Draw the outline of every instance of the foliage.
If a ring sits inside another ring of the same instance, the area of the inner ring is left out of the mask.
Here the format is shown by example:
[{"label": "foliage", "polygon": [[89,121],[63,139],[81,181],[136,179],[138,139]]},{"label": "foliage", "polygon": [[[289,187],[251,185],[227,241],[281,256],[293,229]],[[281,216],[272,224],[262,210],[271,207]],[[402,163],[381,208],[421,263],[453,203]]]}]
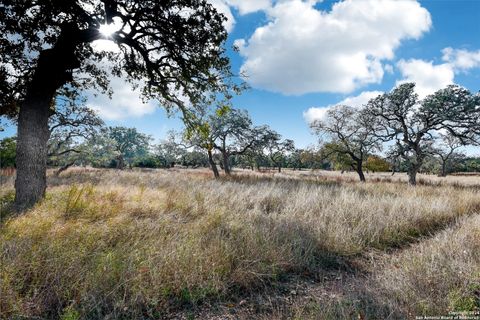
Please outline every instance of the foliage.
[{"label": "foliage", "polygon": [[96,135],[84,142],[84,143],[79,147],[85,151],[78,153],[78,163],[81,165],[86,165],[88,164],[94,167],[108,167],[112,160],[118,157],[119,153],[115,147],[115,141],[109,137],[108,133],[108,129],[103,128],[98,135]]},{"label": "foliage", "polygon": [[0,141],[0,168],[15,167],[16,149],[16,138],[14,137],[8,137],[1,140]]},{"label": "foliage", "polygon": [[462,172],[480,172],[480,157],[467,157],[463,159],[461,159],[458,164],[457,162],[458,167],[457,171]]},{"label": "foliage", "polygon": [[285,165],[288,154],[289,154],[295,150],[294,141],[289,139],[282,140],[281,135],[271,129],[267,129],[263,131],[265,135],[263,141],[264,141],[262,145],[265,151],[267,156],[271,162],[273,166],[278,168],[280,172],[282,165]]},{"label": "foliage", "polygon": [[329,143],[324,150],[328,155],[330,154],[336,157],[338,162],[342,167],[349,166],[357,172],[361,181],[365,181],[363,170],[363,164],[369,154],[381,149],[380,139],[375,134],[375,129],[371,126],[372,118],[368,113],[349,106],[339,105],[328,110],[324,119],[318,120],[311,124],[317,135],[326,137]]},{"label": "foliage", "polygon": [[170,131],[167,136],[167,138],[162,141],[156,146],[154,151],[155,155],[160,163],[161,163],[162,167],[167,168],[175,166],[176,163],[181,163],[184,156],[186,155],[187,151],[180,143],[176,141],[177,135],[174,131]]},{"label": "foliage", "polygon": [[306,168],[317,169],[330,169],[332,166],[324,156],[322,151],[320,148],[310,147],[309,147],[301,153],[300,158],[301,156],[301,161],[304,165]]},{"label": "foliage", "polygon": [[148,154],[149,145],[152,138],[139,132],[135,128],[117,127],[109,127],[105,134],[114,142],[113,148],[118,154],[117,159],[117,168],[123,169],[125,165],[124,161],[131,167],[136,159],[143,157]]},{"label": "foliage", "polygon": [[62,171],[74,164],[80,163],[83,157],[82,153],[89,151],[85,147],[85,143],[97,136],[104,123],[93,110],[84,105],[84,101],[79,98],[75,95],[57,97],[56,107],[53,115],[49,118],[50,136],[48,143],[48,162],[50,165],[61,166]]},{"label": "foliage", "polygon": [[[63,73],[53,84],[54,91],[67,83],[71,89],[90,87],[95,87],[104,91],[108,89],[108,73],[124,77],[134,85],[141,84],[143,96],[148,99],[158,99],[166,108],[179,107],[186,115],[190,111],[180,97],[187,97],[193,105],[205,98],[205,92],[215,92],[227,89],[230,73],[228,59],[225,55],[223,45],[228,35],[222,24],[226,18],[205,0],[186,0],[170,2],[143,1],[135,2],[123,0],[101,1],[77,1],[57,2],[45,1],[35,2],[4,0],[0,9],[1,30],[0,65],[3,75],[0,79],[2,114],[15,113],[16,106],[24,97],[35,72],[42,61],[49,59],[58,64],[49,74],[53,77]],[[90,43],[100,39],[110,40],[119,47],[117,51],[97,51]],[[112,24],[119,27],[117,31],[108,36],[102,34],[99,27],[105,24]],[[104,68],[102,61],[107,61],[113,68]]]},{"label": "foliage", "polygon": [[330,162],[333,169],[342,171],[349,170],[355,170],[355,162],[344,152],[340,152],[337,150],[343,150],[341,145],[331,142],[322,145],[320,152],[321,159],[325,159]]},{"label": "foliage", "polygon": [[370,155],[367,159],[365,164],[365,168],[370,171],[375,172],[385,172],[390,170],[390,165],[386,160],[379,156],[374,155]]},{"label": "foliage", "polygon": [[152,154],[148,154],[146,155],[135,160],[135,161],[132,165],[133,167],[146,168],[165,168],[165,166],[158,157]]},{"label": "foliage", "polygon": [[433,153],[435,142],[438,138],[440,132],[445,131],[464,145],[477,143],[480,130],[480,95],[472,95],[468,90],[456,85],[450,85],[440,90],[420,101],[415,91],[415,83],[406,83],[400,85],[393,90],[369,101],[366,112],[377,120],[374,124],[374,133],[384,141],[396,141],[392,153],[402,158],[408,168],[410,179],[410,184],[416,184],[416,175],[428,155]]}]

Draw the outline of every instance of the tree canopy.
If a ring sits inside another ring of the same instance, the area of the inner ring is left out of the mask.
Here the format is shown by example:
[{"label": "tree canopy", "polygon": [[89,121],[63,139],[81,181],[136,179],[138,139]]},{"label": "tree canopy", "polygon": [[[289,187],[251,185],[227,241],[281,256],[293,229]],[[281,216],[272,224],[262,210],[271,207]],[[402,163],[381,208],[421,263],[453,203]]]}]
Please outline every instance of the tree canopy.
[{"label": "tree canopy", "polygon": [[340,159],[347,158],[342,161],[342,164],[346,164],[357,172],[361,181],[365,181],[365,177],[363,171],[363,164],[370,154],[381,149],[380,139],[374,133],[374,129],[371,125],[372,120],[370,115],[361,109],[357,109],[349,106],[339,105],[328,110],[325,119],[315,121],[311,126],[318,135],[326,137],[329,142],[324,150],[327,154],[335,154],[336,158]]},{"label": "tree canopy", "polygon": [[435,140],[439,139],[439,134],[443,131],[447,132],[463,144],[477,144],[480,131],[480,95],[473,95],[466,89],[456,85],[449,85],[420,101],[415,91],[415,83],[406,83],[400,85],[393,90],[369,101],[366,112],[375,118],[374,127],[375,135],[385,141],[395,141],[394,152],[405,161],[408,168],[410,184],[416,184],[416,175],[428,155],[432,153]]},{"label": "tree canopy", "polygon": [[[28,87],[35,81],[51,79],[48,88],[53,95],[64,83],[76,88],[94,87],[106,91],[108,84],[108,74],[122,76],[133,84],[140,84],[145,98],[158,99],[164,107],[180,107],[187,111],[186,99],[194,105],[203,97],[205,92],[215,92],[221,89],[230,74],[229,62],[224,53],[223,45],[227,34],[222,24],[225,18],[210,4],[204,0],[146,1],[116,0],[68,0],[56,1],[42,0],[32,1],[2,0],[0,4],[0,67],[1,73],[0,82],[2,114],[10,114],[26,96]],[[109,40],[118,47],[115,51],[97,51],[92,43],[98,40]],[[107,24],[113,25],[116,31],[109,35],[102,34],[101,27]],[[42,62],[48,58],[55,63],[42,66]]]},{"label": "tree canopy", "polygon": [[149,144],[151,137],[139,132],[134,128],[118,127],[109,127],[105,134],[114,142],[113,148],[117,153],[117,168],[122,169],[125,167],[125,162],[131,167],[136,158],[144,156],[148,153]]}]

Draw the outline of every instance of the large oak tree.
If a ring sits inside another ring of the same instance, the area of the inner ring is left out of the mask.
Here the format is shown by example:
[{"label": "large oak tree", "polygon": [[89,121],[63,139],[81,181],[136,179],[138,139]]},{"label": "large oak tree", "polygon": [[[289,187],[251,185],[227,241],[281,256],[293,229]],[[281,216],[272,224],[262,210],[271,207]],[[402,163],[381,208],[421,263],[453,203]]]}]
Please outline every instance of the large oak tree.
[{"label": "large oak tree", "polygon": [[[52,113],[53,102],[60,89],[80,90],[87,87],[92,87],[107,91],[109,74],[124,77],[134,85],[141,84],[144,99],[156,99],[165,107],[171,109],[179,106],[188,120],[189,105],[195,105],[205,97],[205,92],[217,92],[223,90],[231,75],[229,63],[222,48],[228,34],[222,24],[226,18],[218,12],[205,0],[0,0],[0,115],[18,115],[17,175],[16,184],[16,204],[19,209],[29,208],[44,196],[46,185],[46,171],[47,143],[49,136],[48,120]],[[95,50],[91,43],[101,39],[111,41],[119,48],[115,52],[106,52]],[[115,31],[108,35],[99,31],[106,25],[114,26]]]},{"label": "large oak tree", "polygon": [[376,119],[373,123],[375,135],[385,141],[394,141],[395,145],[390,152],[403,160],[407,168],[410,185],[416,185],[416,176],[428,155],[432,154],[433,144],[440,137],[440,133],[445,132],[454,137],[463,145],[478,144],[480,133],[480,94],[475,95],[466,89],[456,85],[450,85],[420,100],[415,92],[415,83],[406,83],[398,86],[390,92],[379,96],[369,101],[365,112]]}]

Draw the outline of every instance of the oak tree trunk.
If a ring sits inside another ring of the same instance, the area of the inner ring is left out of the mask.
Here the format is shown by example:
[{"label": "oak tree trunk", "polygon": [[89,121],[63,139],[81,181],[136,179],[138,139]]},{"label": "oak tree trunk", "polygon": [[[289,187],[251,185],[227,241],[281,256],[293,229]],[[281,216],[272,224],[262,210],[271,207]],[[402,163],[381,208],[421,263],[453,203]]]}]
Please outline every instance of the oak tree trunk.
[{"label": "oak tree trunk", "polygon": [[417,184],[416,177],[417,173],[417,169],[415,168],[409,168],[408,173],[409,180],[409,184],[415,186]]},{"label": "oak tree trunk", "polygon": [[214,174],[215,179],[216,178],[220,178],[218,177],[220,176],[215,162],[213,159],[213,156],[211,150],[208,150],[208,158],[210,166]]},{"label": "oak tree trunk", "polygon": [[42,97],[33,95],[24,102],[19,111],[17,147],[16,155],[17,173],[15,184],[16,195],[15,196],[15,206],[17,210],[22,211],[31,207],[44,197],[46,189],[46,178],[47,144],[50,134],[48,123],[50,112],[50,97]]},{"label": "oak tree trunk", "polygon": [[362,162],[358,162],[356,167],[356,171],[359,176],[361,182],[366,182],[366,180],[363,170],[362,166]]},{"label": "oak tree trunk", "polygon": [[125,168],[125,162],[123,156],[124,155],[119,155],[117,158],[116,168],[122,170]]},{"label": "oak tree trunk", "polygon": [[442,165],[441,174],[440,176],[442,177],[446,177],[447,175],[446,161],[442,161]]},{"label": "oak tree trunk", "polygon": [[20,106],[18,124],[17,157],[17,175],[15,183],[15,206],[17,210],[22,211],[31,207],[45,196],[46,185],[47,144],[50,134],[48,124],[48,120],[51,114],[51,107],[57,90],[67,83],[72,80],[72,70],[81,66],[75,54],[77,43],[75,39],[75,33],[77,29],[73,26],[66,24],[62,26],[62,30],[57,42],[53,48],[42,51],[39,56],[35,70],[26,91],[25,97]]},{"label": "oak tree trunk", "polygon": [[420,170],[422,166],[424,158],[422,157],[417,156],[415,162],[410,163],[407,173],[408,173],[409,180],[409,184],[413,186],[415,186],[417,183],[416,177]]},{"label": "oak tree trunk", "polygon": [[229,157],[227,152],[222,152],[223,160],[223,168],[226,175],[230,175],[231,173],[230,167],[229,164]]}]

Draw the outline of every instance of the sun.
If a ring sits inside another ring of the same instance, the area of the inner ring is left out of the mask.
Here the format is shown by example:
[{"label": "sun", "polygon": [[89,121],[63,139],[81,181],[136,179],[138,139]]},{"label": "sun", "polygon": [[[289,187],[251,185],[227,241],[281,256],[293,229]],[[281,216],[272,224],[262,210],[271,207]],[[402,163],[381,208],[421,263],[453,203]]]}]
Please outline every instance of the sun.
[{"label": "sun", "polygon": [[113,23],[111,24],[104,24],[100,25],[99,30],[102,35],[108,38],[112,36],[119,28]]}]

